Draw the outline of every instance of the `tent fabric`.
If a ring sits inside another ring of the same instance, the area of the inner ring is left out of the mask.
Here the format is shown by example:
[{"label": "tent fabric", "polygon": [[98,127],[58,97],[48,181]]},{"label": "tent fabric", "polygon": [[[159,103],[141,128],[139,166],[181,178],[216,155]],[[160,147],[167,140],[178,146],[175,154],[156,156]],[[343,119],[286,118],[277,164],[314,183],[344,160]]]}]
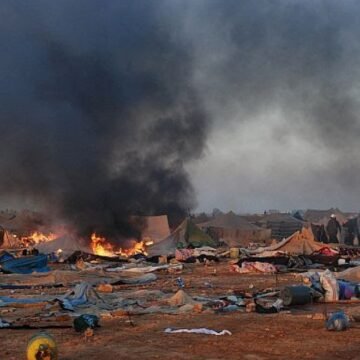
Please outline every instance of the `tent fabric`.
[{"label": "tent fabric", "polygon": [[255,215],[250,215],[245,217],[248,221],[260,227],[271,229],[271,239],[281,240],[290,236],[296,232],[302,229],[304,222],[294,217],[288,213],[273,213],[269,214]]},{"label": "tent fabric", "polygon": [[149,216],[145,217],[145,227],[142,232],[142,239],[149,238],[155,243],[160,241],[164,239],[170,235],[170,230],[167,215],[161,215],[159,216]]},{"label": "tent fabric", "polygon": [[11,259],[2,263],[2,270],[6,273],[29,274],[33,272],[47,272],[51,270],[47,266],[47,255],[39,255],[37,256],[26,257]]},{"label": "tent fabric", "polygon": [[2,231],[3,235],[2,242],[0,238],[0,249],[16,249],[23,247],[21,241],[10,233],[9,231],[3,229]]},{"label": "tent fabric", "polygon": [[54,240],[40,243],[36,247],[41,253],[48,254],[54,253],[61,249],[64,257],[70,256],[72,254],[76,251],[81,251],[89,253],[92,253],[92,251],[88,245],[73,237],[69,236],[63,236]]},{"label": "tent fabric", "polygon": [[243,217],[235,214],[232,212],[225,214],[221,214],[206,223],[199,224],[200,229],[210,229],[210,232],[215,234],[218,239],[224,241],[228,246],[232,247],[247,246],[251,242],[266,242],[270,240],[271,230],[258,227],[248,221]]},{"label": "tent fabric", "polygon": [[226,214],[221,214],[217,216],[213,219],[207,222],[198,225],[202,228],[207,227],[214,227],[230,229],[238,229],[257,230],[260,228],[257,226],[252,224],[243,217],[239,216],[232,212],[230,212]]},{"label": "tent fabric", "polygon": [[297,255],[310,255],[314,252],[320,250],[324,245],[316,242],[311,230],[307,228],[304,228],[300,231],[298,231],[286,239],[280,242],[270,246],[263,248],[259,248],[255,250],[246,250],[250,255],[260,254],[265,251],[280,251],[288,254]]},{"label": "tent fabric", "polygon": [[148,251],[149,255],[163,255],[174,254],[176,249],[181,248],[186,248],[190,246],[195,248],[205,246],[216,247],[217,243],[208,235],[204,232],[190,220],[186,218],[172,234],[163,240],[149,247],[147,251]]},{"label": "tent fabric", "polygon": [[4,251],[0,253],[0,264],[4,262],[9,260],[14,259],[14,256],[11,254],[5,251]]}]

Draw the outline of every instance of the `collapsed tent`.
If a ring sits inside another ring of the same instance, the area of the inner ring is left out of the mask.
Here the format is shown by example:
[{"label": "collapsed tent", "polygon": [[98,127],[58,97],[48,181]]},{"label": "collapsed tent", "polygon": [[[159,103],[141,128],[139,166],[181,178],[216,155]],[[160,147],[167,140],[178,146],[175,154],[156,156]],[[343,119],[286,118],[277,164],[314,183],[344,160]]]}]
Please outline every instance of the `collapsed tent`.
[{"label": "collapsed tent", "polygon": [[69,236],[63,236],[59,238],[51,241],[39,243],[36,247],[40,253],[48,254],[55,253],[60,251],[65,258],[77,251],[87,252],[88,253],[92,253],[89,246],[83,242],[79,239]]},{"label": "collapsed tent", "polygon": [[202,229],[209,229],[209,232],[215,236],[219,240],[223,240],[229,247],[246,246],[252,242],[263,243],[270,240],[271,230],[261,228],[247,221],[244,217],[236,215],[232,212],[225,214],[221,214],[209,221],[198,225]]},{"label": "collapsed tent", "polygon": [[18,258],[11,259],[4,261],[1,265],[2,270],[6,273],[29,274],[33,272],[47,272],[50,270],[47,266],[47,255],[39,255],[37,256],[33,256]]},{"label": "collapsed tent", "polygon": [[266,247],[259,248],[255,250],[247,250],[248,253],[252,255],[259,254],[266,252],[266,253],[274,251],[280,251],[287,254],[294,255],[310,255],[315,252],[323,248],[323,244],[316,242],[311,230],[307,228],[304,228],[300,231],[298,231],[286,239],[280,242],[270,246]]},{"label": "collapsed tent", "polygon": [[22,246],[21,242],[18,238],[14,236],[8,231],[1,227],[0,228],[0,249],[12,249],[21,248]]},{"label": "collapsed tent", "polygon": [[189,219],[185,219],[173,233],[169,236],[163,240],[149,247],[147,251],[148,251],[149,255],[163,255],[174,254],[176,249],[181,248],[193,247],[194,248],[205,246],[215,247],[217,245],[216,241],[204,232]]}]

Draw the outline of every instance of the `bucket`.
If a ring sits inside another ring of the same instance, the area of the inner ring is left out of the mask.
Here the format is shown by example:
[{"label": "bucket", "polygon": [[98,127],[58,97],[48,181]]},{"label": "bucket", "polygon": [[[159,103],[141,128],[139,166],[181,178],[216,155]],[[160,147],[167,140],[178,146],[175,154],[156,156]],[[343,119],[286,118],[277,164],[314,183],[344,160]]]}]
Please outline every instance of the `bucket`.
[{"label": "bucket", "polygon": [[31,337],[27,346],[27,360],[37,360],[41,352],[47,356],[46,358],[53,360],[58,360],[58,353],[57,346],[54,339],[46,332],[40,332]]},{"label": "bucket", "polygon": [[304,305],[310,303],[312,299],[311,289],[309,287],[301,285],[295,285],[293,286],[288,286],[283,289],[280,293],[280,297],[283,301],[284,306],[297,305]]},{"label": "bucket", "polygon": [[239,257],[240,250],[238,249],[240,248],[230,248],[230,258],[235,259]]}]

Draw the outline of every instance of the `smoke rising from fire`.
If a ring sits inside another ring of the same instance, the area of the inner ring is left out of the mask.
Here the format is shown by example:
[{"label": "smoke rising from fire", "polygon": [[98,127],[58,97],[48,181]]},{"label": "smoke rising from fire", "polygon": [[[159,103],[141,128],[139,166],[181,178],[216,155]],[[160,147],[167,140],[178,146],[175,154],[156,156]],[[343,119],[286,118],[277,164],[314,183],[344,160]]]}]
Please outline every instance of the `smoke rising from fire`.
[{"label": "smoke rising from fire", "polygon": [[360,5],[354,1],[254,1],[220,0],[126,1],[64,0],[53,2],[42,0],[34,2],[13,0],[1,2],[0,42],[3,50],[0,60],[0,96],[1,166],[0,195],[41,204],[86,234],[96,231],[114,237],[134,233],[127,220],[128,214],[147,214],[168,213],[171,218],[179,218],[196,205],[192,179],[198,192],[200,208],[208,210],[214,207],[238,210],[258,210],[271,207],[288,208],[341,206],[346,209],[356,209],[360,193],[359,126],[359,72],[360,48],[358,44],[360,29],[356,18]]},{"label": "smoke rising from fire", "polygon": [[1,117],[0,130],[2,137],[0,144],[2,156],[0,162],[3,174],[0,181],[0,194],[42,203],[45,208],[68,222],[82,235],[89,235],[94,231],[114,239],[121,237],[136,236],[138,227],[128,221],[128,215],[167,213],[175,221],[184,216],[187,210],[195,205],[193,190],[183,164],[201,156],[206,137],[207,125],[204,111],[191,84],[191,57],[185,45],[169,30],[169,24],[162,20],[156,2],[132,1],[65,1],[54,2],[5,1],[0,4],[2,16],[0,39],[4,53],[1,59]]}]

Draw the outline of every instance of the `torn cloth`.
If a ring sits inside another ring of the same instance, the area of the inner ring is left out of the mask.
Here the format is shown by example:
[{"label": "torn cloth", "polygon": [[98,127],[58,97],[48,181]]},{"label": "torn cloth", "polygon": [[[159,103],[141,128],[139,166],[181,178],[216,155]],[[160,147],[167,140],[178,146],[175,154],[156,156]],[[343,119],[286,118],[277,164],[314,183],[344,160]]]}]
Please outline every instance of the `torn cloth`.
[{"label": "torn cloth", "polygon": [[205,328],[185,329],[179,329],[167,328],[163,331],[166,333],[191,333],[202,334],[219,336],[224,335],[232,335],[232,333],[230,331],[226,330],[218,331]]},{"label": "torn cloth", "polygon": [[80,306],[101,305],[103,307],[107,305],[101,297],[97,293],[92,287],[89,283],[83,282],[77,285],[76,285],[74,289],[68,292],[59,300],[64,309],[74,311],[74,308]]}]

